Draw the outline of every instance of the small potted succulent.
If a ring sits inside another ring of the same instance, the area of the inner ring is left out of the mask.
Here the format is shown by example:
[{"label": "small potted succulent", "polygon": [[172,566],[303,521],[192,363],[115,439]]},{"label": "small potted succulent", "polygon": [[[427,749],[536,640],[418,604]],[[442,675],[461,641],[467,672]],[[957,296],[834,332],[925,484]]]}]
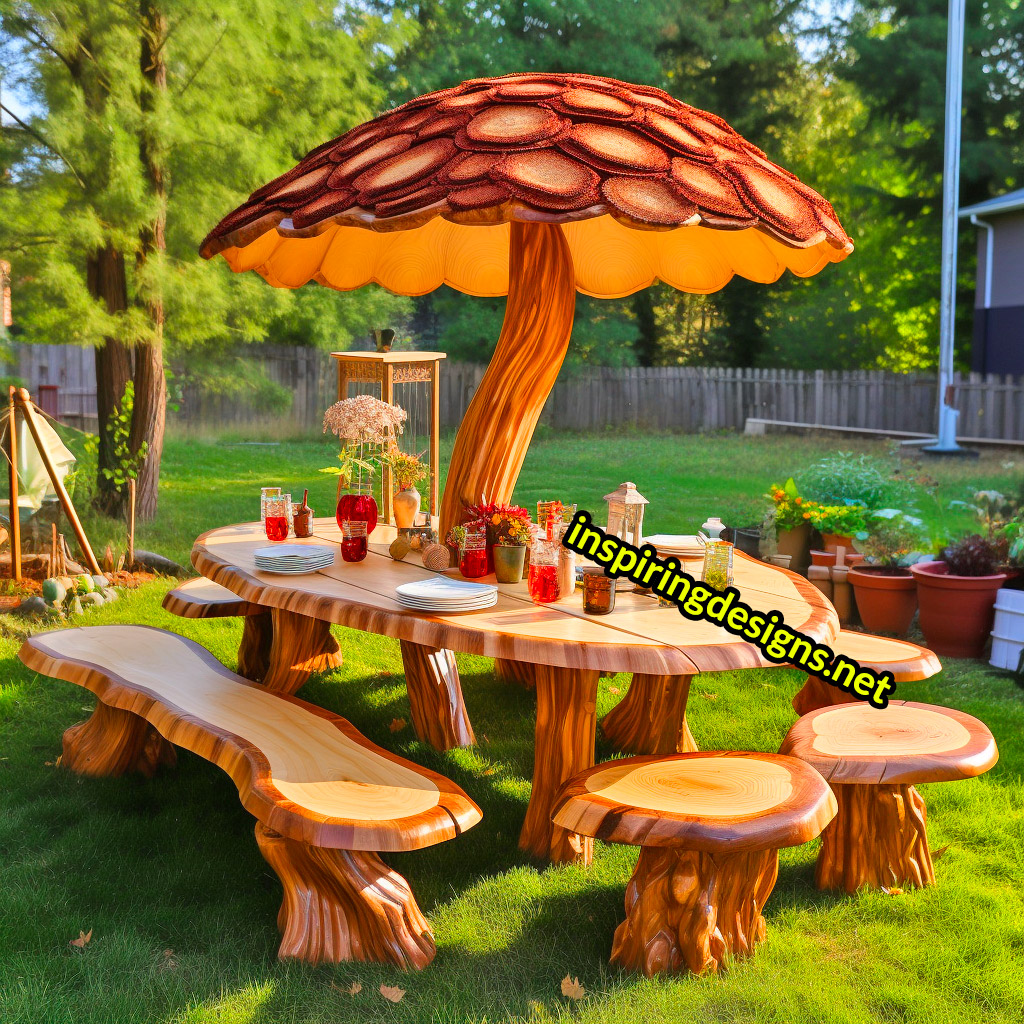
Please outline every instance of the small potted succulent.
[{"label": "small potted succulent", "polygon": [[488,535],[493,538],[493,559],[496,578],[499,583],[518,583],[522,579],[527,548],[531,540],[531,526],[529,514],[525,509],[515,506],[503,506],[493,513],[488,524]]},{"label": "small potted succulent", "polygon": [[770,516],[774,524],[777,554],[790,557],[789,569],[802,573],[809,563],[810,556],[812,519],[816,504],[802,498],[792,476],[781,486],[773,485],[766,496],[771,502]]},{"label": "small potted succulent", "polygon": [[976,658],[981,656],[993,624],[996,594],[1007,578],[1006,573],[999,571],[999,554],[995,542],[983,536],[974,533],[945,548],[940,560],[923,562],[910,567],[917,581],[920,622],[928,647],[938,654],[956,657]]},{"label": "small potted succulent", "polygon": [[874,512],[868,536],[860,545],[869,562],[849,568],[847,579],[853,587],[858,611],[865,628],[871,632],[904,634],[909,628],[917,609],[917,583],[909,567],[921,557],[920,551],[925,542],[921,520],[893,508]]},{"label": "small potted succulent", "polygon": [[380,460],[382,464],[390,469],[392,482],[395,490],[392,500],[393,513],[396,527],[406,529],[413,526],[421,505],[421,495],[415,485],[427,475],[427,467],[418,456],[404,452],[393,442],[381,453]]}]

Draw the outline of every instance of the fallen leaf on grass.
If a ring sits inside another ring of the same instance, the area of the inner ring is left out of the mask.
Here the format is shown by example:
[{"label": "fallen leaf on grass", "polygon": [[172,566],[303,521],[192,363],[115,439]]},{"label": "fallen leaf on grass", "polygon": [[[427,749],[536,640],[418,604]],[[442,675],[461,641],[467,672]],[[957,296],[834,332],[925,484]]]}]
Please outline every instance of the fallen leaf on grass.
[{"label": "fallen leaf on grass", "polygon": [[580,983],[578,978],[572,978],[567,974],[565,978],[561,980],[561,992],[563,996],[576,1000],[581,1000],[585,998],[586,994],[586,990]]},{"label": "fallen leaf on grass", "polygon": [[931,852],[931,857],[933,862],[939,860],[948,850],[951,845],[947,843],[946,845],[939,849]]},{"label": "fallen leaf on grass", "polygon": [[381,984],[379,988],[380,994],[387,1000],[393,1003],[397,1003],[401,1001],[406,993],[406,991],[396,986],[389,986]]},{"label": "fallen leaf on grass", "polygon": [[81,949],[91,941],[92,933],[91,927],[87,933],[80,930],[79,937],[69,941],[69,945]]},{"label": "fallen leaf on grass", "polygon": [[899,887],[891,887],[881,886],[881,891],[886,894],[892,896],[899,896],[904,894],[904,890]]},{"label": "fallen leaf on grass", "polygon": [[397,733],[406,727],[407,723],[404,718],[395,718],[390,722],[389,728],[392,733]]},{"label": "fallen leaf on grass", "polygon": [[701,696],[705,699],[713,701],[718,699],[718,694],[713,692],[699,691]]},{"label": "fallen leaf on grass", "polygon": [[341,986],[335,983],[331,983],[331,988],[338,992],[352,996],[354,996],[360,993],[362,989],[362,985],[358,982],[353,982],[348,986]]},{"label": "fallen leaf on grass", "polygon": [[608,693],[616,695],[620,693],[620,688],[616,687],[608,687]]}]

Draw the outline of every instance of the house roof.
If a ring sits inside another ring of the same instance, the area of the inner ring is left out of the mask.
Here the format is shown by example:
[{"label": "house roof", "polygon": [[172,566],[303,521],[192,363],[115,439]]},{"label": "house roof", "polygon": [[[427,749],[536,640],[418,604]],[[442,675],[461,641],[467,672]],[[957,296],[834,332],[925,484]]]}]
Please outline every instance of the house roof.
[{"label": "house roof", "polygon": [[1024,210],[1024,188],[1007,193],[1002,196],[991,199],[960,209],[959,214],[961,218],[968,217],[972,215],[1000,214]]}]

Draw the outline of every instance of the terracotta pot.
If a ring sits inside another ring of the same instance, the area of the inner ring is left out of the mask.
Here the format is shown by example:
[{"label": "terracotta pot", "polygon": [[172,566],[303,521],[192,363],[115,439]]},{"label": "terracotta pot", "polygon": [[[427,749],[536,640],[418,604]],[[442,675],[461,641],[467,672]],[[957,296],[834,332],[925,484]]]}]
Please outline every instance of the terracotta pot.
[{"label": "terracotta pot", "polygon": [[831,533],[823,533],[823,543],[826,551],[832,552],[836,552],[838,547],[842,546],[849,552],[853,549],[854,537],[847,535],[839,535]]},{"label": "terracotta pot", "polygon": [[869,632],[905,634],[910,626],[918,605],[917,586],[915,578],[908,570],[893,570],[881,567],[859,565],[850,568],[847,574],[847,581],[853,586],[857,609],[864,627]]},{"label": "terracotta pot", "polygon": [[495,544],[493,550],[494,572],[498,583],[511,584],[520,582],[522,578],[527,548],[523,545],[513,545]]},{"label": "terracotta pot", "polygon": [[994,604],[998,590],[1006,580],[1006,573],[975,577],[949,575],[945,561],[931,561],[910,566],[917,581],[921,628],[929,648],[939,655],[969,658],[981,657],[994,621]]},{"label": "terracotta pot", "polygon": [[393,513],[396,527],[400,529],[407,529],[413,526],[421,504],[421,494],[415,486],[401,490],[394,495],[392,501]]},{"label": "terracotta pot", "polygon": [[777,554],[790,556],[790,569],[801,574],[806,570],[810,559],[810,546],[811,528],[808,522],[792,529],[777,531]]},{"label": "terracotta pot", "polygon": [[811,564],[815,566],[834,566],[836,562],[836,551],[821,551],[812,549],[810,552]]}]

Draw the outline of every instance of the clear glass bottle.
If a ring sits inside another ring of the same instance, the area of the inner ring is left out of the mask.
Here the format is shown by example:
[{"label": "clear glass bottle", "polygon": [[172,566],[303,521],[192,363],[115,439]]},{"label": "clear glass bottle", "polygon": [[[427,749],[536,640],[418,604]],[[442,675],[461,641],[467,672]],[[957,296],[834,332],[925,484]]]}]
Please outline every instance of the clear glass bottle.
[{"label": "clear glass bottle", "polygon": [[720,518],[710,517],[701,527],[708,535],[700,580],[715,590],[723,590],[733,582],[733,545],[720,537],[725,527]]}]

